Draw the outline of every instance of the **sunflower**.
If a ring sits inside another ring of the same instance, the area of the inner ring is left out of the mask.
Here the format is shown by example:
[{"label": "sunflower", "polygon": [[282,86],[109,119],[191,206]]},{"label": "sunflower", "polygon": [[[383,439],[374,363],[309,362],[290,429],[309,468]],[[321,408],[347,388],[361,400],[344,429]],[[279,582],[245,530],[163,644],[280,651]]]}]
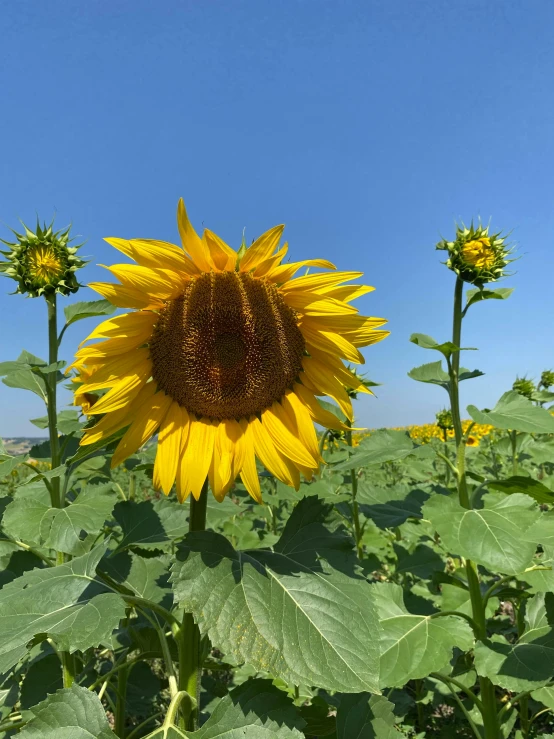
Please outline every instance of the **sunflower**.
[{"label": "sunflower", "polygon": [[[361,272],[340,272],[327,260],[315,259],[282,264],[288,245],[278,248],[284,226],[273,227],[248,247],[235,251],[209,229],[200,238],[191,224],[181,198],[176,214],[183,248],[163,241],[108,238],[107,242],[137,263],[107,267],[120,283],[93,283],[89,286],[118,307],[132,310],[105,321],[90,334],[75,356],[82,383],[77,391],[81,394],[109,390],[84,412],[101,417],[95,425],[86,429],[81,444],[95,444],[123,434],[112,457],[112,467],[120,464],[158,432],[158,444],[153,474],[154,487],[169,494],[175,482],[180,502],[192,494],[197,500],[207,477],[215,497],[221,501],[239,476],[253,499],[262,500],[256,458],[279,480],[298,489],[301,475],[310,481],[321,463],[314,423],[339,430],[346,426],[318,403],[316,396],[333,397],[348,419],[353,420],[352,405],[344,386],[361,392],[372,393],[342,362],[364,363],[359,348],[381,341],[389,332],[376,329],[385,323],[384,319],[360,316],[350,302],[373,288],[350,283],[361,276]],[[326,271],[294,277],[301,267],[315,267]]]}]

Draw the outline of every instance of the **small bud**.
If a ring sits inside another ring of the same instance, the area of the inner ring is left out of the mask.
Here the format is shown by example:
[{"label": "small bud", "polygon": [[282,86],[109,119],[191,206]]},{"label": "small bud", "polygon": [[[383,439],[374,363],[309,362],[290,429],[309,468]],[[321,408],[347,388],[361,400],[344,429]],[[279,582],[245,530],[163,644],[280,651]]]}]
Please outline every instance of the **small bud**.
[{"label": "small bud", "polygon": [[447,409],[440,411],[436,414],[436,425],[444,431],[447,431],[453,429],[453,421],[451,411]]},{"label": "small bud", "polygon": [[456,226],[456,237],[454,241],[443,240],[436,245],[437,250],[447,250],[448,258],[445,264],[463,280],[468,283],[481,287],[486,283],[496,281],[506,276],[505,268],[514,259],[507,259],[513,250],[506,243],[506,238],[501,233],[489,234],[489,228],[479,224],[475,227],[472,222],[471,227]]},{"label": "small bud", "polygon": [[525,378],[521,378],[517,377],[513,384],[512,389],[521,395],[529,399],[532,399],[534,392],[535,394],[536,389],[535,385],[532,380]]},{"label": "small bud", "polygon": [[544,370],[541,375],[541,379],[539,384],[542,388],[547,389],[554,385],[554,371],[550,370]]},{"label": "small bud", "polygon": [[20,234],[13,230],[16,239],[14,243],[0,240],[9,247],[9,251],[0,251],[7,261],[0,261],[0,274],[13,279],[18,283],[16,292],[34,297],[56,293],[68,295],[77,291],[80,285],[77,281],[75,271],[87,264],[76,255],[81,245],[70,246],[69,228],[56,232],[52,231],[53,221],[48,227],[45,223],[42,228],[38,222],[34,232],[23,224],[26,233]]}]

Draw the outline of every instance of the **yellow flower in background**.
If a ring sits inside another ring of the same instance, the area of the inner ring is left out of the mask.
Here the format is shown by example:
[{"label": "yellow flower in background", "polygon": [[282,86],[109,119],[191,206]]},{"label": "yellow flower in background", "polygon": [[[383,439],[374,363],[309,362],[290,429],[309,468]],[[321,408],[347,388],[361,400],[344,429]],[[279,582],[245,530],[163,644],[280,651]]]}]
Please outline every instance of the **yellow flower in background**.
[{"label": "yellow flower in background", "polygon": [[476,437],[471,435],[467,437],[466,442],[466,446],[470,447],[474,447],[479,446],[479,439]]},{"label": "yellow flower in background", "polygon": [[[329,261],[318,259],[282,264],[288,245],[278,248],[284,226],[271,228],[246,249],[234,250],[207,228],[200,239],[179,200],[177,219],[183,248],[162,241],[109,238],[105,240],[137,263],[108,267],[119,283],[94,283],[90,286],[118,307],[133,310],[103,322],[88,337],[75,356],[81,380],[88,371],[90,375],[78,389],[79,394],[110,388],[86,413],[103,417],[85,432],[81,445],[105,440],[127,427],[114,453],[112,467],[122,462],[159,431],[153,480],[155,487],[168,494],[175,482],[181,502],[191,494],[198,499],[207,476],[215,497],[221,501],[239,475],[252,498],[261,500],[256,458],[279,480],[298,489],[301,474],[310,480],[319,468],[320,458],[314,422],[330,428],[345,428],[332,413],[323,410],[315,396],[331,396],[350,420],[353,416],[351,401],[343,386],[363,392],[370,392],[342,362],[364,363],[359,348],[381,341],[389,332],[376,329],[385,323],[384,319],[360,316],[350,302],[373,289],[350,281],[360,278],[361,272],[337,272]],[[316,267],[327,271],[294,278],[301,267]]]}]

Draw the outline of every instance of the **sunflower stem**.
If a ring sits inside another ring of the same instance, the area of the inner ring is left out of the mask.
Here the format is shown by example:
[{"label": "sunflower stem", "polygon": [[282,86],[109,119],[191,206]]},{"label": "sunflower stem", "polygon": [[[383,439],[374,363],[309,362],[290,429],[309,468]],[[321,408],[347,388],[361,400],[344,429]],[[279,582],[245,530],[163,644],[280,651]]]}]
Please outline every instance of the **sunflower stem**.
[{"label": "sunflower stem", "polygon": [[[45,380],[47,393],[47,407],[49,436],[52,470],[60,465],[61,461],[57,423],[57,370],[48,373]],[[55,292],[46,297],[48,321],[49,366],[55,365],[58,361],[57,304],[57,297]],[[75,679],[76,670],[74,656],[67,652],[60,652],[59,654],[62,665],[63,683],[66,688],[71,686]],[[64,508],[64,501],[61,496],[60,477],[51,479],[50,490],[52,508]],[[65,561],[65,554],[59,550],[56,554],[56,565],[62,565]]]},{"label": "sunflower stem", "polygon": [[[359,559],[363,558],[362,530],[361,528],[359,514],[359,508],[357,500],[358,482],[357,470],[355,468],[350,470],[351,486],[352,497],[351,500],[351,506],[354,534],[357,552]],[[346,439],[349,446],[353,448],[353,442],[351,426],[351,423],[347,418],[346,423],[350,429],[345,432]]]},{"label": "sunflower stem", "polygon": [[[179,660],[179,690],[185,692],[196,701],[196,705],[188,701],[182,703],[180,726],[187,731],[193,731],[197,728],[198,718],[198,707],[200,703],[200,688],[202,668],[200,632],[191,613],[185,613],[179,632],[178,644]],[[190,499],[189,532],[204,530],[206,525],[207,499],[208,495],[208,480],[205,481],[198,501],[192,495]]]},{"label": "sunflower stem", "polygon": [[[450,380],[449,389],[451,404],[451,411],[454,428],[456,449],[457,485],[460,504],[467,509],[472,508],[467,485],[465,466],[465,442],[460,415],[459,386],[460,352],[463,314],[462,307],[464,281],[457,276],[454,294],[453,327],[452,342],[456,347],[448,364]],[[483,641],[487,638],[485,603],[481,592],[477,566],[471,561],[466,559],[466,569],[472,609],[472,615],[475,626],[474,630],[476,639]],[[484,739],[498,739],[500,735],[495,690],[491,681],[487,678],[479,678],[484,730]]]}]

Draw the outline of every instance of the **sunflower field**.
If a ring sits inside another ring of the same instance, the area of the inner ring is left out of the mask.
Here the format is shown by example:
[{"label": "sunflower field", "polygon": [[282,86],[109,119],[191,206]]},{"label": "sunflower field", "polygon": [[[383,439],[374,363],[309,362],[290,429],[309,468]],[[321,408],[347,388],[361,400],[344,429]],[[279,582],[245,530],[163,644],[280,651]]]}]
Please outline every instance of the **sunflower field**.
[{"label": "sunflower field", "polygon": [[[545,369],[538,383],[519,377],[491,409],[460,408],[459,385],[483,374],[462,365],[464,317],[484,300],[507,300],[512,289],[490,286],[505,277],[514,252],[504,236],[480,225],[457,226],[453,239],[436,245],[445,257],[444,278],[453,281],[452,335],[437,340],[421,332],[410,337],[430,360],[406,371],[414,381],[433,384],[445,407],[430,424],[399,429],[363,429],[355,419],[352,401],[375,385],[358,370],[374,343],[387,339],[386,319],[359,315],[354,300],[371,291],[358,271],[342,272],[327,260],[290,261],[281,225],[234,249],[208,228],[198,235],[181,200],[176,211],[180,245],[152,239],[106,239],[123,260],[106,268],[115,281],[90,284],[100,299],[74,302],[59,310],[58,297],[77,294],[83,261],[69,231],[38,224],[4,242],[0,270],[31,303],[48,336],[49,357],[37,357],[30,347],[0,366],[0,376],[7,387],[36,394],[44,404],[44,415],[32,421],[44,438],[25,452],[0,443],[0,736],[27,739],[443,739],[546,739],[554,737],[554,422],[554,372]],[[63,354],[65,329],[85,319],[90,324],[74,357]],[[73,405],[61,406],[61,388],[72,390]]]}]

